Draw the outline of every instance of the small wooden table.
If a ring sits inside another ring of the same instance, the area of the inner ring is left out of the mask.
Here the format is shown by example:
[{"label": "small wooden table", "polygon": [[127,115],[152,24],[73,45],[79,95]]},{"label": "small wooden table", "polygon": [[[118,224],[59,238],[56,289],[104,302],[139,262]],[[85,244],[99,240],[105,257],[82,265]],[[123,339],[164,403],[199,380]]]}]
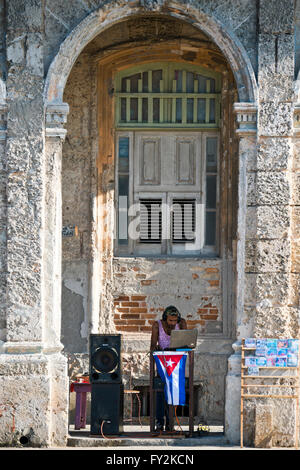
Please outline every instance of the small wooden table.
[{"label": "small wooden table", "polygon": [[[91,387],[92,387],[90,383],[82,382],[75,382],[71,384],[71,391],[74,391],[76,394],[76,398],[75,421],[75,430],[79,430],[86,427],[86,409],[87,393],[91,392]],[[136,396],[139,402],[139,411],[141,406],[139,395],[140,391],[138,390],[124,390],[124,394],[128,394]],[[127,421],[132,421],[132,415],[131,418]],[[140,416],[139,418],[140,423],[141,425]],[[131,411],[132,414],[132,408]]]},{"label": "small wooden table", "polygon": [[124,394],[129,394],[131,398],[131,418],[125,420],[123,421],[131,422],[133,421],[132,414],[132,399],[133,395],[134,397],[135,395],[138,400],[139,408],[139,413],[138,415],[139,419],[139,423],[142,427],[141,418],[140,420],[141,405],[141,401],[139,396],[140,392],[139,390],[124,390]]}]

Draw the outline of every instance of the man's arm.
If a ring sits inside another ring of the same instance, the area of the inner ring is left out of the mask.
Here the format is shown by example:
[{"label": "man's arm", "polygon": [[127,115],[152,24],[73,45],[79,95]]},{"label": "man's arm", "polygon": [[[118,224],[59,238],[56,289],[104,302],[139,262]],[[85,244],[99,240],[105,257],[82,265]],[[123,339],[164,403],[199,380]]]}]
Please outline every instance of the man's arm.
[{"label": "man's arm", "polygon": [[153,352],[155,349],[157,345],[158,341],[159,333],[159,329],[158,322],[154,322],[152,326],[152,331],[150,347],[150,352]]},{"label": "man's arm", "polygon": [[187,324],[185,319],[183,318],[182,318],[179,324],[179,328],[182,329],[187,329]]}]

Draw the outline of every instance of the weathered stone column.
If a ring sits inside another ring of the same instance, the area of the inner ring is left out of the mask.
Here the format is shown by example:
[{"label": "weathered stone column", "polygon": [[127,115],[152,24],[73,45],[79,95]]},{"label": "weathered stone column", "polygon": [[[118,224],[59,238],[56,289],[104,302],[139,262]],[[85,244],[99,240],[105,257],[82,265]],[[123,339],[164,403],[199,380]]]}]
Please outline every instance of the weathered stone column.
[{"label": "weathered stone column", "polygon": [[291,338],[299,336],[298,311],[293,304],[291,297],[292,280],[291,276],[292,210],[292,181],[291,174],[293,154],[293,141],[294,57],[294,2],[290,0],[280,2],[265,0],[261,0],[259,18],[260,32],[259,36],[258,71],[259,95],[257,168],[253,175],[252,184],[253,190],[249,211],[255,224],[246,248],[247,256],[246,270],[252,279],[252,297],[248,297],[249,304],[255,305],[254,335],[258,337],[284,337]]},{"label": "weathered stone column", "polygon": [[7,275],[6,298],[6,336],[0,352],[0,401],[3,411],[0,420],[0,445],[19,445],[21,437],[27,438],[32,446],[65,445],[67,436],[68,410],[68,388],[66,360],[61,353],[62,347],[59,340],[60,306],[58,301],[60,285],[60,232],[60,180],[56,181],[60,171],[60,144],[56,142],[46,155],[45,140],[45,116],[43,92],[44,86],[43,53],[43,4],[32,0],[20,0],[16,11],[14,2],[7,2],[7,57],[8,65],[7,88],[7,110],[6,166],[7,178],[6,190],[7,200]]},{"label": "weathered stone column", "polygon": [[[279,3],[261,0],[260,11],[259,60],[259,81],[262,87],[259,97],[260,117],[257,183],[257,205],[260,210],[266,210],[268,215],[266,230],[260,229],[257,245],[257,296],[256,319],[254,332],[256,336],[299,338],[299,265],[296,260],[299,256],[298,236],[295,227],[297,216],[297,206],[299,202],[299,180],[297,183],[297,164],[294,158],[294,148],[297,149],[297,134],[293,140],[294,102],[294,1],[286,0]],[[295,444],[295,400],[278,400],[273,403],[274,438],[277,445],[290,446]]]},{"label": "weathered stone column", "polygon": [[45,211],[44,221],[45,225],[44,248],[44,283],[45,289],[44,293],[45,305],[45,324],[44,347],[59,350],[63,347],[60,342],[61,326],[61,268],[62,246],[61,242],[62,232],[62,194],[61,190],[62,156],[62,142],[64,141],[67,131],[63,127],[67,120],[67,115],[69,111],[69,106],[65,103],[60,104],[48,104],[46,107],[46,127],[45,132],[46,136],[45,151],[45,171],[44,175],[45,193],[44,205]]},{"label": "weathered stone column", "polygon": [[51,410],[51,419],[49,424],[51,432],[50,439],[50,445],[65,445],[68,431],[68,409],[69,385],[67,369],[67,360],[61,353],[63,346],[60,341],[61,333],[61,281],[62,249],[62,190],[61,185],[62,163],[62,144],[66,135],[65,125],[70,107],[65,103],[57,105],[46,105],[46,130],[44,180],[44,199],[43,203],[44,209],[43,266],[43,306],[44,310],[43,315],[44,319],[43,352],[49,357],[52,385],[50,406]]},{"label": "weathered stone column", "polygon": [[6,94],[6,68],[5,35],[6,30],[5,9],[4,0],[0,0],[0,74],[0,344],[5,339],[6,319],[6,273],[7,269],[6,264],[6,224],[7,212],[6,189],[6,168],[5,155],[6,135],[7,117]]},{"label": "weathered stone column", "polygon": [[249,201],[249,187],[247,183],[252,170],[255,165],[257,148],[256,140],[257,128],[257,107],[255,103],[235,103],[234,108],[237,118],[238,127],[237,132],[239,139],[239,162],[238,207],[238,222],[236,263],[237,267],[236,279],[235,334],[236,341],[233,345],[234,353],[228,360],[228,371],[226,379],[225,396],[225,434],[230,443],[239,443],[240,435],[240,397],[241,369],[241,338],[251,336],[252,330],[252,324],[247,315],[245,296],[246,298],[245,286],[247,282],[247,274],[245,271],[245,248],[249,234],[249,228],[251,225],[247,218],[247,208]]},{"label": "weathered stone column", "polygon": [[[6,234],[7,222],[7,208],[6,185],[6,162],[5,155],[6,135],[7,113],[7,108],[5,102],[5,97],[0,93],[0,343],[5,340],[6,322],[6,289],[7,267],[7,261],[6,246],[7,238]],[[4,82],[2,82],[3,90],[5,90]]]},{"label": "weathered stone column", "polygon": [[300,104],[296,104],[294,108],[294,130],[293,149],[294,151],[291,171],[292,183],[292,199],[291,203],[292,219],[291,235],[292,241],[292,248],[291,253],[292,257],[291,264],[290,291],[289,304],[295,308],[300,309]]},{"label": "weathered stone column", "polygon": [[[259,96],[258,103],[257,154],[247,160],[247,200],[245,210],[244,284],[241,283],[237,313],[237,342],[243,337],[299,338],[299,311],[295,287],[297,279],[293,270],[298,268],[292,263],[293,231],[293,203],[296,204],[293,186],[295,181],[292,174],[293,156],[294,43],[293,28],[294,2],[290,0],[279,2],[272,0],[261,0],[259,12],[258,75]],[[273,410],[270,418],[273,424],[272,434],[276,445],[289,446],[294,443],[295,404],[290,400],[256,402],[249,399],[245,405],[244,434],[246,444],[253,444],[253,436],[259,436],[261,440],[265,430],[255,417],[257,403],[269,410]],[[236,400],[236,425],[239,421],[240,411],[239,404]],[[229,359],[229,371],[234,357]],[[238,366],[236,361],[236,374],[238,374]],[[236,342],[235,349],[239,350]],[[243,170],[241,165],[240,176]],[[239,310],[241,315],[239,323]]]}]

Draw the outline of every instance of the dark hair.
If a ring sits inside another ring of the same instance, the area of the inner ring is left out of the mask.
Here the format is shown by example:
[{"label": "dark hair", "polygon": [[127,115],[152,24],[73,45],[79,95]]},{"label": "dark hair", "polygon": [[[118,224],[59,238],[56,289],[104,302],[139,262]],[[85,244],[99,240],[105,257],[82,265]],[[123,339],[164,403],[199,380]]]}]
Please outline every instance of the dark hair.
[{"label": "dark hair", "polygon": [[168,306],[164,311],[162,317],[162,318],[165,322],[167,320],[167,316],[169,315],[173,316],[177,316],[178,318],[177,323],[180,323],[181,319],[181,317],[180,313],[176,307],[174,306]]}]

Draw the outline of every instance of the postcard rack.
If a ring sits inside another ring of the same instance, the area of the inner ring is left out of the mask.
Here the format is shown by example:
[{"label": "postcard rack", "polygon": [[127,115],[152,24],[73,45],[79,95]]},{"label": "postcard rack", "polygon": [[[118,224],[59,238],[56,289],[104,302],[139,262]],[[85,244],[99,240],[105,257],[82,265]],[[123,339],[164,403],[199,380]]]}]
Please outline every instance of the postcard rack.
[{"label": "postcard rack", "polygon": [[[256,350],[256,347],[249,347],[245,345],[245,339],[242,339],[241,360],[241,410],[240,433],[240,444],[243,448],[244,407],[244,400],[253,398],[292,399],[296,400],[296,414],[295,421],[296,427],[295,446],[298,450],[299,418],[299,354],[300,348],[298,348],[297,359],[297,366],[293,367],[289,366],[265,366],[267,365],[258,366],[259,373],[254,375],[249,375],[250,366],[245,364],[247,354]],[[291,394],[285,393],[281,389],[291,389]],[[283,370],[289,373],[287,375],[279,375]],[[272,381],[279,381],[282,383],[269,383],[270,379]],[[281,384],[287,380],[293,384]],[[279,371],[272,376],[272,370]],[[262,370],[268,373],[265,375],[261,375]],[[275,389],[279,389],[279,394],[274,393]],[[272,392],[269,394],[263,393],[263,391]],[[250,389],[255,389],[253,394]],[[293,371],[295,375],[291,375]],[[247,383],[250,379],[251,383]]]}]

